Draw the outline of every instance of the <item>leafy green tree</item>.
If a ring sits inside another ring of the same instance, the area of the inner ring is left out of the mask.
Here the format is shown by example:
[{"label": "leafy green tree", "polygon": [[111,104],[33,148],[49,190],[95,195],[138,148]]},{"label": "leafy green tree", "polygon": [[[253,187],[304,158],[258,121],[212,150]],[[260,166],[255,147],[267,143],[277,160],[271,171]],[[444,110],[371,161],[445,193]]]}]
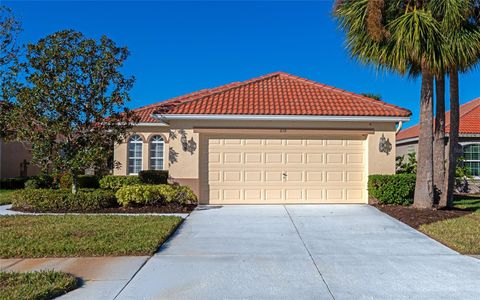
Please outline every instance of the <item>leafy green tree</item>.
[{"label": "leafy green tree", "polygon": [[19,47],[17,44],[17,36],[21,29],[20,24],[14,17],[11,10],[5,6],[0,6],[0,77],[3,83],[3,78],[8,72],[7,68],[11,66],[12,63],[14,63],[18,55]]},{"label": "leafy green tree", "polygon": [[130,100],[129,93],[135,79],[123,76],[120,70],[129,53],[126,47],[119,47],[110,39],[104,36],[98,41],[87,38],[80,32],[65,30],[50,35],[27,47],[26,62],[23,68],[26,77],[11,84],[18,85],[21,81],[21,86],[16,89],[15,105],[10,120],[17,128],[17,139],[28,142],[32,145],[32,161],[42,167],[44,171],[50,171],[54,173],[65,172],[70,174],[73,180],[72,192],[77,193],[78,176],[87,168],[93,168],[108,159],[109,151],[115,143],[123,141],[136,120],[134,113],[125,107],[125,103]]},{"label": "leafy green tree", "polygon": [[14,78],[16,70],[18,53],[20,48],[17,44],[17,36],[21,29],[20,24],[14,17],[10,9],[4,6],[0,6],[0,84],[1,82],[0,91],[0,138],[5,138],[11,135],[11,129],[8,122],[8,115],[12,108],[11,95],[5,83],[12,80]]}]

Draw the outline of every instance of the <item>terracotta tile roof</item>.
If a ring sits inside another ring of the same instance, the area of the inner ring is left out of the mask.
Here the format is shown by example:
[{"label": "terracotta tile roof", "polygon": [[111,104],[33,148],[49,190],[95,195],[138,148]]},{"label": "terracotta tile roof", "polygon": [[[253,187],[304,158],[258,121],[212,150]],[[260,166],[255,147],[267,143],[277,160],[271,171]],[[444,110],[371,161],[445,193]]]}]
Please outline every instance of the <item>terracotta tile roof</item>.
[{"label": "terracotta tile roof", "polygon": [[[480,134],[480,97],[471,101],[460,106],[460,126],[459,131],[461,135],[476,134]],[[419,125],[416,125],[401,131],[397,135],[397,141],[405,140],[406,139],[417,138],[419,135]],[[447,135],[449,131],[450,117],[450,113],[449,110],[446,114],[446,120],[445,122]]]},{"label": "terracotta tile roof", "polygon": [[295,76],[282,72],[278,72],[242,82],[236,82],[212,89],[203,90],[134,110],[140,115],[142,122],[156,122],[149,116],[153,113],[160,114],[215,114],[238,115],[298,115],[321,116],[370,116],[407,117],[411,115],[411,111],[390,104]]}]

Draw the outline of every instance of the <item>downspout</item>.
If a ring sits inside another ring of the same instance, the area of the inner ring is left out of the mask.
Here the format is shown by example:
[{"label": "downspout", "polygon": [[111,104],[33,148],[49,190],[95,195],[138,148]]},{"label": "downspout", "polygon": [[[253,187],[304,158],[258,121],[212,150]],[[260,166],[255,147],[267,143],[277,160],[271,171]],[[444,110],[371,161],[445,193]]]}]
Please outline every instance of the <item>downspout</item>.
[{"label": "downspout", "polygon": [[395,135],[397,135],[402,128],[403,126],[403,121],[399,121],[398,124],[398,126],[395,132]]}]

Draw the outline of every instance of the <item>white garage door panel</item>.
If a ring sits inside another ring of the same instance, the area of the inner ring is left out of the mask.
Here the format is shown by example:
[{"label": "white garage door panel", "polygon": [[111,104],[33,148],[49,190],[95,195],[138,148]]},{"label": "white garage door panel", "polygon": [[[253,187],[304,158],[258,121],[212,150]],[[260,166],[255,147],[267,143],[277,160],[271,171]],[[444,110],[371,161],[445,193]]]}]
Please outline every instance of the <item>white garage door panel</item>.
[{"label": "white garage door panel", "polygon": [[277,138],[223,137],[205,137],[202,141],[202,149],[206,149],[202,167],[202,199],[207,200],[210,204],[265,203],[365,203],[365,198],[364,139],[351,137],[334,139],[330,138],[299,138],[281,139]]}]

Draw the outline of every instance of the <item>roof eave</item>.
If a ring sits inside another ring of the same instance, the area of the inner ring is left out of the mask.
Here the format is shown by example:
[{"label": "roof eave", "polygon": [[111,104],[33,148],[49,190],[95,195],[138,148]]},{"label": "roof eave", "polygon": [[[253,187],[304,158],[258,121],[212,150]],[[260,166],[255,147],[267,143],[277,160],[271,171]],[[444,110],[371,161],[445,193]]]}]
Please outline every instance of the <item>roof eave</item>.
[{"label": "roof eave", "polygon": [[401,121],[405,122],[410,120],[410,117],[392,116],[323,116],[301,115],[244,115],[222,114],[154,114],[151,116],[164,122],[171,120],[215,120],[242,121],[240,120],[249,121],[343,121],[352,122],[356,121],[365,122],[399,122]]},{"label": "roof eave", "polygon": [[159,126],[164,127],[168,127],[169,125],[169,124],[161,120],[157,122],[140,122],[135,124],[135,126],[152,127],[157,127]]}]

